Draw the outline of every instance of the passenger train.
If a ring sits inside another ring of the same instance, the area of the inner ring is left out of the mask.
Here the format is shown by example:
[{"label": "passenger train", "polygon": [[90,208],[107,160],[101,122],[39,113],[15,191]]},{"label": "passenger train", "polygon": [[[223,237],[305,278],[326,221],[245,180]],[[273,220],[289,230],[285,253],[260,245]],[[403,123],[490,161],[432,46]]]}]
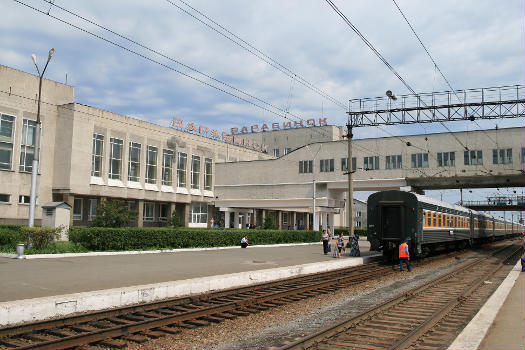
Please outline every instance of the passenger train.
[{"label": "passenger train", "polygon": [[417,194],[401,191],[380,191],[369,196],[367,205],[368,225],[368,240],[371,245],[370,250],[382,252],[385,259],[392,260],[397,259],[398,247],[405,237],[408,241],[411,257],[424,257],[436,251],[446,249],[458,249],[517,235],[524,231],[525,225],[495,217],[463,207],[449,204]]}]

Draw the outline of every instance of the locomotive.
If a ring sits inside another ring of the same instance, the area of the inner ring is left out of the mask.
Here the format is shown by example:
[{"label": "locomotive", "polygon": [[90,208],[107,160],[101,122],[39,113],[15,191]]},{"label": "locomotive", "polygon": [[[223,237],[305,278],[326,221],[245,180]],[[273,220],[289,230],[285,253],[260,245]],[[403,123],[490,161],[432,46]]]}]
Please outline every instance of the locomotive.
[{"label": "locomotive", "polygon": [[370,244],[370,250],[382,252],[385,259],[390,260],[397,259],[398,247],[403,239],[407,239],[412,257],[424,257],[442,249],[459,249],[516,235],[524,230],[524,225],[501,218],[497,218],[487,214],[456,205],[450,204],[420,195],[408,192],[391,190],[376,192],[369,196],[367,204],[368,230],[368,240]]}]

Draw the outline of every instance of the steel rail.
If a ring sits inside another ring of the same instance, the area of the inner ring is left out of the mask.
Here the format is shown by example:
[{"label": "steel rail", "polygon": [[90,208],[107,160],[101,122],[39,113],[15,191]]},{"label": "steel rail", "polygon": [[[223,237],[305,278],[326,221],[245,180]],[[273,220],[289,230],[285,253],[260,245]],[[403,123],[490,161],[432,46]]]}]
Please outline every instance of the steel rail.
[{"label": "steel rail", "polygon": [[[262,296],[254,295],[247,298],[243,297],[238,300],[201,308],[197,310],[191,310],[173,315],[160,315],[153,319],[148,319],[141,321],[137,321],[132,324],[122,324],[110,328],[93,330],[87,334],[79,334],[52,340],[44,341],[39,343],[16,347],[17,350],[28,349],[63,349],[117,337],[124,336],[146,330],[171,325],[180,325],[185,321],[189,321],[208,316],[253,307],[257,310],[258,306],[295,296],[305,293],[313,293],[318,294],[323,292],[327,289],[337,289],[343,286],[365,280],[391,270],[391,267],[381,267],[370,270],[369,266],[364,265],[357,268],[346,269],[346,275],[340,271],[334,271],[334,276],[319,274],[323,281],[311,281],[295,287],[291,286],[285,290],[271,291]],[[39,322],[37,326],[38,330],[42,330],[103,319],[117,315],[126,315],[122,310],[117,311],[109,310],[109,316],[103,312],[95,313],[96,318],[85,315],[78,316],[68,322],[61,320],[52,321],[46,328],[45,321]],[[233,297],[236,295],[224,295],[220,296],[196,298],[183,298],[194,303],[206,302],[221,298]],[[22,336],[27,330],[21,330],[18,325],[9,329]],[[155,311],[149,307],[139,306],[133,310],[146,311]],[[247,293],[248,289],[243,287],[242,291],[234,290],[238,294]],[[153,304],[161,305],[165,308],[168,307],[167,301]],[[3,333],[13,336],[8,329],[2,329]],[[181,307],[188,304],[179,303],[170,307]],[[272,288],[263,283],[262,289]],[[287,280],[283,280],[287,285],[294,284]],[[252,287],[248,290],[253,293],[256,289]],[[29,331],[36,330],[29,327]],[[354,274],[348,277],[348,273]]]},{"label": "steel rail", "polygon": [[[313,347],[320,342],[326,339],[329,339],[366,320],[372,319],[376,315],[383,313],[383,310],[389,309],[406,301],[417,295],[423,293],[428,289],[433,287],[479,264],[484,261],[487,257],[482,257],[466,264],[445,275],[439,276],[419,286],[408,292],[401,293],[381,303],[350,318],[324,328],[305,337],[278,348],[278,350],[301,349],[307,349]],[[506,246],[493,253],[493,256],[505,251],[509,246]],[[499,269],[503,264],[498,264]],[[485,279],[481,276],[480,281]],[[516,253],[514,251],[511,255]],[[394,346],[392,349],[396,349]]]}]

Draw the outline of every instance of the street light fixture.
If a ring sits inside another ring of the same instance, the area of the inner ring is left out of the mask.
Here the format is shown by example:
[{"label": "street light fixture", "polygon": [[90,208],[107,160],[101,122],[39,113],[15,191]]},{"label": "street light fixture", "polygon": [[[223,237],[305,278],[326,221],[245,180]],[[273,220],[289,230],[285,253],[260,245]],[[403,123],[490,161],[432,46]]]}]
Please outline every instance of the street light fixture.
[{"label": "street light fixture", "polygon": [[[31,181],[30,198],[29,217],[29,221],[28,226],[33,228],[34,223],[36,200],[36,195],[37,179],[39,160],[40,136],[41,125],[40,116],[41,93],[43,76],[50,61],[54,53],[54,48],[50,48],[48,55],[48,59],[41,73],[37,64],[35,53],[31,55],[33,62],[35,65],[39,78],[38,104],[37,111],[37,115],[34,146],[34,155],[32,163]],[[29,242],[30,244],[33,242]]]}]

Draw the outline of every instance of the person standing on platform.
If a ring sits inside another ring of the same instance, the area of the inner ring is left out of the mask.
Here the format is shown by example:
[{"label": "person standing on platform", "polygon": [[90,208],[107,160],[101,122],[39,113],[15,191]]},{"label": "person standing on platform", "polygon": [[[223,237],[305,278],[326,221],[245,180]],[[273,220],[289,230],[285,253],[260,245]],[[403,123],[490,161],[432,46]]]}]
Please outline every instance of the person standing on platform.
[{"label": "person standing on platform", "polygon": [[338,258],[342,257],[341,256],[341,253],[344,248],[344,237],[342,231],[339,236],[337,242]]},{"label": "person standing on platform", "polygon": [[324,230],[322,231],[321,240],[323,244],[323,249],[324,255],[327,255],[328,251],[329,242],[329,238],[330,238],[326,230]]},{"label": "person standing on platform", "polygon": [[245,236],[241,239],[241,248],[247,248],[248,244],[249,246],[248,239],[247,235]]},{"label": "person standing on platform", "polygon": [[350,256],[359,257],[360,257],[359,239],[358,235],[354,234],[349,237],[350,251]]},{"label": "person standing on platform", "polygon": [[407,242],[407,239],[404,239],[402,243],[399,246],[399,255],[400,267],[400,271],[403,271],[403,263],[405,263],[407,267],[407,269],[410,273],[411,269],[409,259],[410,258],[409,249]]}]

